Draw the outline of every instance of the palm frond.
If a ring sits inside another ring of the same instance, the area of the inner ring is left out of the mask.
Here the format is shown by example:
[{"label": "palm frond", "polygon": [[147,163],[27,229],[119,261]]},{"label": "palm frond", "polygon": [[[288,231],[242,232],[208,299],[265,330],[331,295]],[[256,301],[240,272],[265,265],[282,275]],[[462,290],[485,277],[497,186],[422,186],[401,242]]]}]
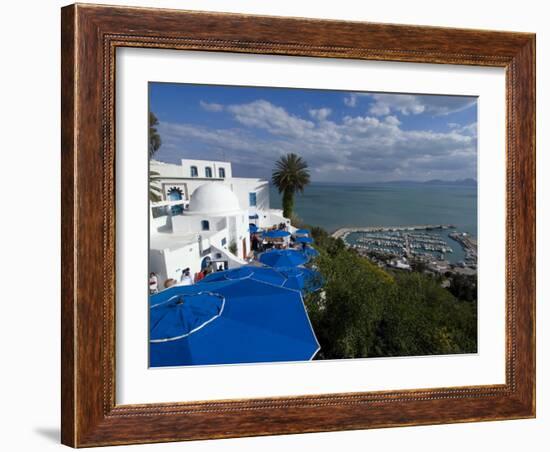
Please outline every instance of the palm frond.
[{"label": "palm frond", "polygon": [[290,190],[292,192],[303,192],[304,188],[310,181],[310,176],[307,163],[303,158],[293,153],[291,153],[281,157],[276,163],[272,176],[272,181],[280,193]]},{"label": "palm frond", "polygon": [[158,202],[162,200],[162,189],[156,185],[157,182],[156,177],[159,177],[161,174],[156,171],[149,171],[149,200],[152,202]]}]

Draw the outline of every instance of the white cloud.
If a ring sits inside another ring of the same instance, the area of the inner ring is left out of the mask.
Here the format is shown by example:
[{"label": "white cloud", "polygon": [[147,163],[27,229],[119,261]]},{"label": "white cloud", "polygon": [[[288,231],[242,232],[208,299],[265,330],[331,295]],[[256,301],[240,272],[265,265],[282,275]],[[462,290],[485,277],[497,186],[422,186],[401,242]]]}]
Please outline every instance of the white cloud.
[{"label": "white cloud", "polygon": [[404,115],[416,115],[424,113],[430,114],[436,116],[448,115],[452,113],[459,112],[476,104],[476,98],[472,97],[454,96],[420,95],[400,94],[364,94],[372,99],[373,102],[369,109],[370,114],[380,116],[384,116],[393,113],[400,113]]},{"label": "white cloud", "polygon": [[465,125],[466,126],[459,126],[456,130],[460,133],[465,135],[472,136],[472,137],[477,136],[477,122],[473,122],[473,123]]},{"label": "white cloud", "polygon": [[223,111],[223,105],[216,103],[209,103],[201,100],[200,103],[201,108],[207,111],[212,112],[219,112]]},{"label": "white cloud", "polygon": [[159,158],[177,161],[185,156],[189,158],[219,158],[222,153],[238,167],[246,169],[247,174],[268,178],[274,161],[281,155],[293,151],[304,157],[318,180],[349,181],[369,181],[395,179],[419,179],[434,178],[455,179],[476,176],[477,123],[456,127],[447,131],[415,130],[402,129],[400,120],[394,115],[379,116],[371,115],[346,116],[339,121],[329,119],[329,109],[312,110],[307,113],[319,122],[313,122],[289,113],[285,109],[264,100],[259,100],[249,103],[224,107],[241,126],[230,128],[212,128],[206,123],[201,125],[160,123],[159,128],[164,144],[159,151]]},{"label": "white cloud", "polygon": [[357,104],[357,95],[355,94],[351,94],[348,96],[344,97],[344,104],[349,107],[355,107]]},{"label": "white cloud", "polygon": [[390,115],[391,116],[386,116],[384,120],[385,120],[385,122],[392,125],[397,126],[401,124],[401,122],[396,116]]},{"label": "white cloud", "polygon": [[318,109],[310,109],[309,112],[310,116],[314,119],[321,121],[325,120],[331,113],[331,109],[329,108],[322,108]]},{"label": "white cloud", "polygon": [[276,106],[269,102],[264,100],[259,100],[246,104],[228,106],[227,110],[232,113],[237,121],[246,126],[265,129],[274,134],[279,135],[297,136],[298,137],[303,136],[308,129],[314,128],[314,123],[310,121],[302,119],[296,116],[289,114],[284,108]]},{"label": "white cloud", "polygon": [[398,95],[374,94],[372,97],[374,101],[369,110],[370,113],[379,116],[388,115],[393,112],[398,112],[404,115],[415,114],[419,114],[424,112],[426,108],[418,99],[415,95]]}]

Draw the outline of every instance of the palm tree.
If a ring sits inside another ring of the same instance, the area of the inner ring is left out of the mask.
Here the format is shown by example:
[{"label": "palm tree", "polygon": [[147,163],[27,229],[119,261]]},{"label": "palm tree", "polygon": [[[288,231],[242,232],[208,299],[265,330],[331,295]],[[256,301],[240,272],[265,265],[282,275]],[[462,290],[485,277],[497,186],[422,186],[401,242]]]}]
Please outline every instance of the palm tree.
[{"label": "palm tree", "polygon": [[162,142],[160,135],[156,126],[159,124],[158,118],[156,116],[153,112],[149,111],[149,146],[148,144],[149,152],[149,158],[152,158],[153,156],[160,147]]},{"label": "palm tree", "polygon": [[149,174],[149,198],[150,202],[157,202],[162,200],[162,191],[156,184],[157,182],[156,177],[160,176],[159,172],[154,171],[150,171]]},{"label": "palm tree", "polygon": [[275,165],[272,175],[272,182],[277,188],[279,192],[284,194],[282,200],[284,217],[291,218],[293,213],[294,195],[297,192],[303,192],[304,188],[310,181],[310,175],[306,161],[299,156],[293,153],[289,153],[278,160]]}]

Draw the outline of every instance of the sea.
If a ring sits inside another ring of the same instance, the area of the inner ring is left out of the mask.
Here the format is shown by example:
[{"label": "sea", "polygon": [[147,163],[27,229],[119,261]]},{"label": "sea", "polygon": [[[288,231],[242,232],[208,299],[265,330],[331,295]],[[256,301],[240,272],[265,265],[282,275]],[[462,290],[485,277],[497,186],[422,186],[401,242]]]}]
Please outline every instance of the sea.
[{"label": "sea", "polygon": [[[477,239],[477,184],[396,182],[390,183],[353,184],[312,183],[305,187],[304,194],[296,194],[294,210],[297,216],[307,224],[322,227],[331,233],[340,228],[346,227],[394,226],[451,224],[456,226],[456,231],[468,233]],[[447,256],[452,263],[462,260],[464,256],[460,245],[448,237],[449,230],[435,233],[445,239],[454,252]],[[275,187],[270,186],[270,199],[272,208],[281,208],[281,196]]]}]

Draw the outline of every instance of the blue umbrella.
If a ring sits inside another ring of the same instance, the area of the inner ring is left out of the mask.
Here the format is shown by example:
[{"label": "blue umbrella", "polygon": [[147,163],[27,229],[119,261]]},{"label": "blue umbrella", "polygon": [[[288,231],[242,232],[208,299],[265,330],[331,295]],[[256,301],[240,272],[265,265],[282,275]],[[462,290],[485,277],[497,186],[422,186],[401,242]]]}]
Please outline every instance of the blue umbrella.
[{"label": "blue umbrella", "polygon": [[310,237],[305,237],[301,236],[296,238],[295,241],[299,243],[312,243],[313,241],[314,240]]},{"label": "blue umbrella", "polygon": [[290,236],[290,233],[286,231],[282,230],[270,230],[265,232],[264,233],[264,237],[273,238],[282,238]]},{"label": "blue umbrella", "polygon": [[308,260],[307,256],[302,252],[297,250],[287,249],[285,250],[273,250],[262,253],[259,257],[259,261],[264,264],[274,268],[281,267],[293,267],[301,265],[307,262]]},{"label": "blue umbrella", "polygon": [[314,258],[319,256],[319,252],[315,249],[309,246],[302,250],[302,251],[310,260]]},{"label": "blue umbrella", "polygon": [[310,233],[310,231],[306,229],[299,229],[295,231],[295,235],[309,235]]},{"label": "blue umbrella", "polygon": [[249,278],[254,280],[271,284],[278,286],[283,286],[286,281],[286,277],[272,268],[268,267],[248,266],[244,266],[237,268],[225,271],[212,273],[197,283],[200,284],[223,281],[240,280],[248,279]]},{"label": "blue umbrella", "polygon": [[[320,348],[311,326],[300,292],[249,279],[219,282],[189,286],[176,286],[151,297],[150,320],[150,363],[151,367],[168,366],[224,364],[311,360]],[[190,312],[193,316],[190,321],[186,317]]]},{"label": "blue umbrella", "polygon": [[287,279],[283,286],[287,288],[299,290],[306,292],[313,292],[319,290],[323,284],[323,278],[319,272],[305,267],[292,267],[290,268],[281,268],[277,270],[287,278]]},{"label": "blue umbrella", "polygon": [[225,299],[222,295],[204,290],[188,290],[170,291],[169,298],[153,296],[150,301],[151,314],[150,321],[150,342],[162,342],[170,339],[183,338],[197,331],[220,316],[225,306]]}]

